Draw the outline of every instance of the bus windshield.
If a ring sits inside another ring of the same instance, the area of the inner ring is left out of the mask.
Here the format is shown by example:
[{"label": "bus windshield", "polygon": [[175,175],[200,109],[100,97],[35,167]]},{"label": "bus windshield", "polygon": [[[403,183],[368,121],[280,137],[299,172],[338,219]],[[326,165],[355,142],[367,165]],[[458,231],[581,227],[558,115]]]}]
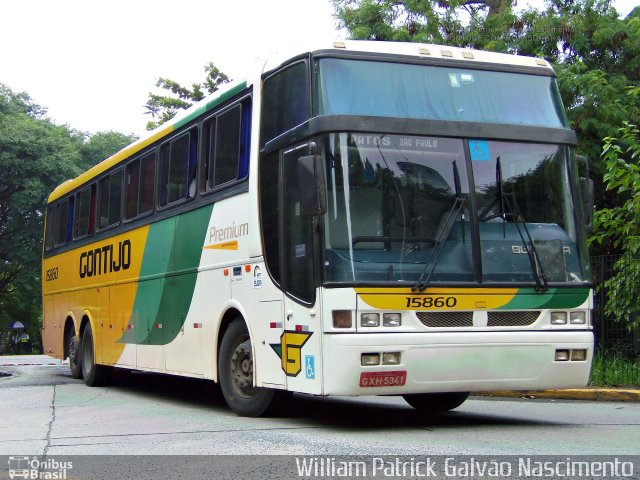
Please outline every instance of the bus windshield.
[{"label": "bus windshield", "polygon": [[327,194],[328,209],[324,219],[325,263],[325,281],[330,282],[417,282],[426,269],[433,270],[430,281],[442,282],[537,283],[542,277],[549,282],[586,282],[583,241],[578,235],[574,192],[569,173],[570,152],[568,147],[543,144],[415,136],[350,133],[325,134],[322,142],[326,156]]},{"label": "bus windshield", "polygon": [[495,123],[536,126],[555,128],[567,128],[567,122],[554,78],[548,76],[458,68],[372,61],[325,58],[318,60],[317,77],[318,92],[316,108],[318,115],[358,115],[455,121]]}]

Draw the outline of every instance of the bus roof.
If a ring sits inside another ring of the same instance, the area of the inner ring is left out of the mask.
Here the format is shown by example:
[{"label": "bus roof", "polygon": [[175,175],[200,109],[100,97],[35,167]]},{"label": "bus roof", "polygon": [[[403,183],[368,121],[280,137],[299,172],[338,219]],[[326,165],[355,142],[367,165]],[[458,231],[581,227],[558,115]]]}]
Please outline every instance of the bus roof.
[{"label": "bus roof", "polygon": [[[497,65],[510,65],[543,68],[553,71],[551,66],[545,59],[439,45],[402,42],[365,41],[347,40],[338,40],[328,43],[314,45],[314,48],[301,48],[299,44],[286,51],[279,52],[271,56],[263,65],[262,72],[270,71],[279,67],[291,59],[316,51],[327,50],[376,53],[409,56],[426,59],[454,60],[481,63],[493,63]],[[75,178],[60,185],[49,195],[48,202],[50,203],[70,192],[155,142],[181,127],[193,119],[227,100],[248,87],[247,81],[235,81],[226,85],[187,110],[180,112],[175,118],[134,142],[110,157]]]}]

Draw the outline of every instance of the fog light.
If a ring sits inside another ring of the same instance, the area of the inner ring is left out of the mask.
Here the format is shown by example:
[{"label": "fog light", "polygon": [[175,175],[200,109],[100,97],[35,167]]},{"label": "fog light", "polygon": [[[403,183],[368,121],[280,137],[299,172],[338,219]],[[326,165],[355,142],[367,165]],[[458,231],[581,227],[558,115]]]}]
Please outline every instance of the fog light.
[{"label": "fog light", "polygon": [[586,325],[586,312],[582,311],[573,311],[575,312],[570,312],[569,317],[570,324],[585,325]]},{"label": "fog light", "polygon": [[384,352],[382,355],[382,364],[385,365],[396,365],[400,364],[401,360],[401,353],[399,352]]},{"label": "fog light", "polygon": [[380,324],[380,315],[377,313],[365,313],[361,314],[361,326],[366,327],[378,327]]},{"label": "fog light", "polygon": [[565,312],[551,312],[550,317],[550,321],[552,325],[563,325],[567,323],[567,313]]},{"label": "fog light", "polygon": [[402,325],[401,314],[399,313],[384,313],[383,316],[383,326],[388,327],[398,327]]},{"label": "fog light", "polygon": [[555,361],[568,361],[570,357],[570,355],[569,350],[562,349],[564,350],[556,350],[555,353]]},{"label": "fog light", "polygon": [[571,350],[571,361],[585,361],[587,357],[587,350],[585,349],[574,349],[576,350]]},{"label": "fog light", "polygon": [[333,328],[352,328],[352,315],[350,310],[332,310],[333,324]]},{"label": "fog light", "polygon": [[380,354],[376,353],[366,353],[361,355],[361,365],[364,366],[370,366],[379,365],[380,361]]}]

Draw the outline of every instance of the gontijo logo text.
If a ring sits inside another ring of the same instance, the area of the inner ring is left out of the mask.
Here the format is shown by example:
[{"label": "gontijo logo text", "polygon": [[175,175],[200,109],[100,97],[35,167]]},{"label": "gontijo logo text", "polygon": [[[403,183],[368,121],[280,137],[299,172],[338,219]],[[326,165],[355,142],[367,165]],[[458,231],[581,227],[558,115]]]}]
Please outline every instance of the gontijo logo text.
[{"label": "gontijo logo text", "polygon": [[79,272],[80,278],[91,277],[97,275],[110,273],[128,269],[131,261],[131,243],[128,239],[114,244],[109,244],[105,246],[82,252],[80,255]]}]

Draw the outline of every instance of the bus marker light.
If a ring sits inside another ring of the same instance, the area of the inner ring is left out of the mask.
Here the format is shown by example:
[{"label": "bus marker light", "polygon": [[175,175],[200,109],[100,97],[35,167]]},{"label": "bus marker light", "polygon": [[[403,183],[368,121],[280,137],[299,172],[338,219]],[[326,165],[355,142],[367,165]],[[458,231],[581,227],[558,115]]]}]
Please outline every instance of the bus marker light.
[{"label": "bus marker light", "polygon": [[361,327],[378,327],[380,324],[380,315],[377,313],[361,313]]},{"label": "bus marker light", "polygon": [[226,267],[223,271],[224,276],[229,276],[229,269],[227,268]]},{"label": "bus marker light", "polygon": [[247,264],[246,266],[245,264],[245,272],[249,273],[250,271],[251,273],[251,265]]},{"label": "bus marker light", "polygon": [[335,328],[352,328],[352,316],[350,310],[332,310],[333,326]]},{"label": "bus marker light", "polygon": [[308,325],[296,325],[295,327],[295,331],[298,332],[307,332],[310,330]]},{"label": "bus marker light", "polygon": [[134,328],[133,324],[128,324],[127,327],[127,329],[132,329]]},{"label": "bus marker light", "polygon": [[567,323],[567,313],[565,312],[551,312],[550,317],[550,321],[552,325],[563,325]]},{"label": "bus marker light", "polygon": [[153,326],[157,329],[162,329],[162,325],[161,323],[157,323]]},{"label": "bus marker light", "polygon": [[587,350],[585,349],[573,349],[575,350],[571,350],[571,361],[585,361],[587,358]]},{"label": "bus marker light", "polygon": [[388,327],[398,327],[402,325],[401,314],[399,313],[384,313],[383,316],[383,326]]},{"label": "bus marker light", "polygon": [[563,349],[559,350],[555,350],[555,361],[569,361],[570,355],[570,354],[569,350]]},{"label": "bus marker light", "polygon": [[193,328],[202,328],[202,323],[194,323],[193,326]]},{"label": "bus marker light", "polygon": [[401,363],[401,353],[399,352],[383,352],[382,357],[382,364],[385,365],[397,365]]},{"label": "bus marker light", "polygon": [[569,317],[569,323],[571,324],[586,325],[586,312],[582,311],[573,311],[575,312],[570,312]]},{"label": "bus marker light", "polygon": [[282,328],[282,323],[278,322],[270,322],[270,328]]},{"label": "bus marker light", "polygon": [[378,353],[365,353],[361,355],[361,365],[364,366],[370,366],[379,365],[380,363],[380,354]]}]

